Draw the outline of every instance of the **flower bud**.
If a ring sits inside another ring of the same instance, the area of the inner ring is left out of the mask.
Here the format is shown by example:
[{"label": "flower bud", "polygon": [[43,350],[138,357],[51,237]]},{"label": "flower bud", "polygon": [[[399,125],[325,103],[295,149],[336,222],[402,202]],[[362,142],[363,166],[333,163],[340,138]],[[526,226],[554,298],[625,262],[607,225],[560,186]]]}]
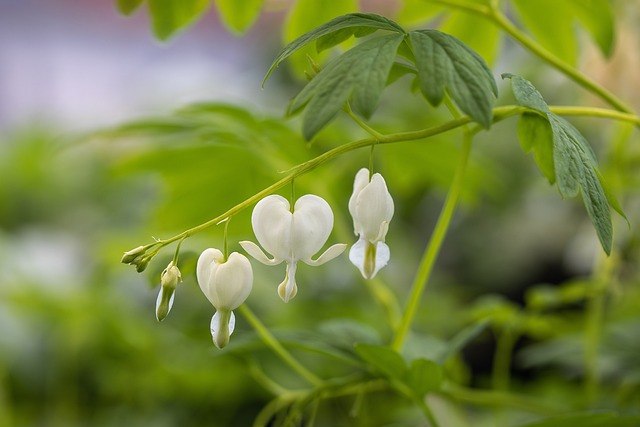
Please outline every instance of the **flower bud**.
[{"label": "flower bud", "polygon": [[165,270],[161,273],[161,286],[156,303],[156,317],[158,321],[162,321],[168,314],[172,307],[174,299],[177,283],[182,281],[181,273],[177,266],[171,261]]},{"label": "flower bud", "polygon": [[383,177],[378,172],[371,177],[368,169],[363,168],[356,174],[353,193],[349,201],[349,210],[353,218],[355,234],[359,236],[359,240],[352,247],[349,254],[350,261],[359,268],[364,278],[369,279],[374,277],[380,269],[388,263],[390,256],[389,248],[384,242],[390,222],[394,213],[394,204]]},{"label": "flower bud", "polygon": [[140,256],[140,255],[144,255],[145,250],[144,246],[140,246],[126,252],[124,252],[121,262],[127,264],[132,264],[134,260]]},{"label": "flower bud", "polygon": [[208,248],[200,255],[197,265],[197,277],[200,288],[211,303],[217,310],[211,321],[211,331],[214,344],[219,348],[226,346],[235,324],[234,316],[232,311],[243,303],[251,292],[253,280],[253,274],[250,262],[244,255],[234,252],[225,260],[224,255],[218,249]]}]

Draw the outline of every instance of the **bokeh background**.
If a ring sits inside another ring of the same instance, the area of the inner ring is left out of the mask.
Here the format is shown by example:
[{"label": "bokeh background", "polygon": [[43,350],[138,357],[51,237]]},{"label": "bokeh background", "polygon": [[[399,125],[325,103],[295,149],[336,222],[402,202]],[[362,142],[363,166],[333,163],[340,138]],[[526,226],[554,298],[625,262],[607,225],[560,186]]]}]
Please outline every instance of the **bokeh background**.
[{"label": "bokeh background", "polygon": [[[162,252],[142,275],[119,263],[122,252],[160,237],[165,238],[210,219],[275,181],[285,170],[332,147],[363,135],[342,117],[310,144],[301,138],[298,120],[283,118],[289,98],[303,85],[299,71],[305,67],[304,58],[295,60],[298,68],[280,67],[263,90],[262,78],[283,42],[282,29],[292,6],[286,1],[270,1],[254,27],[239,38],[221,24],[214,10],[166,43],[153,38],[146,9],[124,18],[108,0],[0,0],[0,426],[98,426],[249,425],[271,396],[255,365],[292,388],[300,381],[260,344],[248,325],[240,318],[229,348],[221,352],[212,345],[208,325],[213,309],[201,294],[193,274],[195,258],[204,248],[222,246],[222,229],[216,226],[185,241],[181,255],[183,276],[170,317],[158,324],[153,315],[160,273],[173,255],[171,247]],[[603,255],[580,200],[562,200],[519,147],[514,119],[478,137],[459,210],[424,299],[415,330],[415,349],[428,355],[462,327],[483,317],[495,325],[479,336],[449,369],[453,379],[474,387],[490,384],[496,335],[518,323],[513,364],[514,387],[526,393],[572,402],[581,388],[584,310]],[[631,226],[615,217],[616,275],[608,299],[599,362],[604,390],[594,407],[629,409],[640,403],[638,252],[638,131],[597,119],[573,119],[598,152],[604,174],[622,201]],[[380,307],[345,256],[321,268],[300,268],[298,297],[285,306],[274,292],[284,270],[255,265],[256,282],[248,303],[268,327],[322,376],[342,372],[316,353],[320,342],[349,346],[354,339],[383,343],[391,334],[384,307]],[[385,176],[396,203],[396,214],[388,238],[393,260],[380,276],[404,302],[420,255],[432,229],[456,163],[460,134],[450,133],[436,139],[376,148],[375,165]],[[578,68],[640,109],[639,3],[616,1],[616,49],[607,61],[584,32],[576,30]],[[353,242],[347,204],[355,171],[368,165],[368,151],[350,153],[296,181],[296,191],[319,193],[333,205],[337,225],[330,241]],[[600,104],[507,39],[483,52],[497,74],[511,71],[533,80],[551,104]],[[411,90],[409,81],[400,81],[387,90],[372,123],[384,131],[415,129],[447,119],[446,112],[429,107]],[[339,398],[327,403],[320,425],[333,425],[341,416],[354,425],[391,425],[392,420],[413,420],[410,405],[372,395],[357,418],[348,418],[354,401]],[[402,13],[404,2],[361,2],[361,10],[389,14],[414,27],[421,18]],[[231,250],[240,250],[237,240],[252,239],[249,210],[234,217],[229,229]],[[500,81],[501,103],[512,103],[507,86]]]}]

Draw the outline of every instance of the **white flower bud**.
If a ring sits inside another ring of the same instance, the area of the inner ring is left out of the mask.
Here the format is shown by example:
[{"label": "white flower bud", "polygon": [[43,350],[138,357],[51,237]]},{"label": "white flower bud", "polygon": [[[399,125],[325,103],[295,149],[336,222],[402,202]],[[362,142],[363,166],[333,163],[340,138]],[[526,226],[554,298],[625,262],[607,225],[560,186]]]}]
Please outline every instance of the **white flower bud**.
[{"label": "white flower bud", "polygon": [[243,241],[239,244],[252,256],[257,260],[267,265],[277,265],[284,261],[287,265],[285,280],[278,286],[278,293],[286,303],[297,294],[295,275],[297,262],[302,261],[309,265],[318,266],[340,255],[347,246],[343,244],[336,244],[327,249],[321,256],[314,260],[311,257],[320,250],[328,238],[333,227],[333,214],[329,205],[325,200],[315,195],[308,194],[301,197],[297,200],[292,211],[288,200],[278,195],[270,195],[258,202],[252,214],[252,226],[257,239],[264,249],[272,255],[272,260],[254,243],[249,241]]},{"label": "white flower bud", "polygon": [[171,261],[165,270],[161,273],[161,285],[156,304],[156,317],[158,321],[162,321],[167,316],[173,305],[176,287],[177,287],[177,283],[182,281],[181,273],[177,266]]},{"label": "white flower bud", "polygon": [[234,251],[225,261],[223,253],[217,249],[209,248],[200,255],[197,265],[197,280],[202,291],[217,311],[211,320],[211,329],[213,341],[218,348],[223,348],[228,342],[234,327],[235,321],[232,311],[243,303],[251,292],[253,280],[253,273],[249,260],[244,256]]},{"label": "white flower bud", "polygon": [[363,168],[356,174],[353,193],[349,201],[349,210],[353,218],[355,234],[359,236],[359,240],[352,247],[349,254],[350,261],[359,268],[363,276],[367,279],[373,278],[381,268],[388,263],[390,256],[389,248],[384,242],[390,222],[394,213],[394,204],[383,177],[378,172],[369,178],[370,174],[368,169]]}]

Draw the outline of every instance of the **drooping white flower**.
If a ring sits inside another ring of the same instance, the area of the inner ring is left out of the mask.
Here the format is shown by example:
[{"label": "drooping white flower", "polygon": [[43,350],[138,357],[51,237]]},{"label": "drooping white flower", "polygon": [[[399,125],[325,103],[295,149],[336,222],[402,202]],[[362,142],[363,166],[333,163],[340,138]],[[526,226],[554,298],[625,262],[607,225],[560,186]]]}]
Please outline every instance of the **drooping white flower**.
[{"label": "drooping white flower", "polygon": [[161,273],[161,285],[156,302],[156,317],[158,321],[162,321],[167,316],[173,305],[177,283],[182,280],[181,273],[177,266],[171,261],[165,270]]},{"label": "drooping white flower", "polygon": [[364,278],[369,279],[373,278],[381,268],[389,262],[390,252],[388,246],[384,243],[390,222],[394,213],[394,204],[383,177],[377,172],[370,177],[369,169],[363,168],[356,174],[353,193],[349,201],[349,210],[353,218],[355,234],[359,236],[359,240],[350,248],[349,258],[352,263],[358,267]]},{"label": "drooping white flower", "polygon": [[219,249],[208,248],[200,256],[197,263],[197,280],[202,291],[217,311],[211,319],[211,331],[214,344],[219,348],[223,348],[228,344],[230,336],[234,329],[235,323],[235,317],[232,311],[243,303],[251,292],[253,281],[253,273],[249,260],[242,254],[233,251],[225,261],[223,253]]},{"label": "drooping white flower", "polygon": [[298,198],[291,210],[289,201],[280,195],[270,195],[259,201],[254,208],[252,215],[252,225],[256,238],[265,250],[273,256],[272,260],[254,243],[250,241],[243,241],[239,244],[255,259],[267,265],[276,265],[286,261],[286,275],[284,280],[278,287],[278,294],[286,303],[298,293],[295,278],[297,262],[301,261],[309,265],[316,266],[323,264],[340,255],[346,248],[346,244],[335,244],[329,248],[314,261],[311,257],[320,250],[328,238],[333,227],[333,213],[327,202],[319,196],[308,194]]}]

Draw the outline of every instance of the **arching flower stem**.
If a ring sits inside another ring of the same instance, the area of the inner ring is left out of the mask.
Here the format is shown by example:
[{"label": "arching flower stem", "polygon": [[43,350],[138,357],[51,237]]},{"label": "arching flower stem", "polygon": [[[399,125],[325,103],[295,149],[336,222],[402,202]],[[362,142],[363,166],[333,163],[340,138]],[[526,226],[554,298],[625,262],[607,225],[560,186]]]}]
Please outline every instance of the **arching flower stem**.
[{"label": "arching flower stem", "polygon": [[416,313],[419,304],[429,279],[455,210],[461,190],[472,144],[472,132],[465,132],[462,150],[457,168],[451,186],[429,242],[424,252],[411,288],[412,290],[408,302],[392,343],[392,348],[397,351],[401,350]]},{"label": "arching flower stem", "polygon": [[295,359],[269,331],[248,307],[247,304],[243,304],[237,309],[247,320],[266,346],[270,348],[280,359],[311,384],[317,387],[323,385],[323,380],[318,377],[306,368]]}]

